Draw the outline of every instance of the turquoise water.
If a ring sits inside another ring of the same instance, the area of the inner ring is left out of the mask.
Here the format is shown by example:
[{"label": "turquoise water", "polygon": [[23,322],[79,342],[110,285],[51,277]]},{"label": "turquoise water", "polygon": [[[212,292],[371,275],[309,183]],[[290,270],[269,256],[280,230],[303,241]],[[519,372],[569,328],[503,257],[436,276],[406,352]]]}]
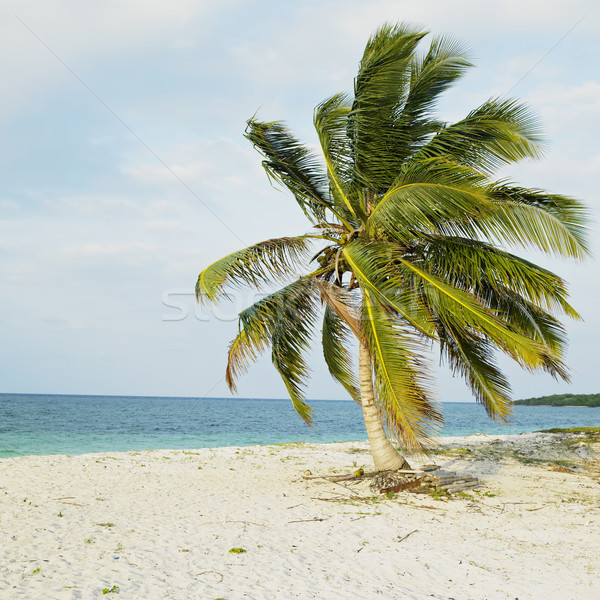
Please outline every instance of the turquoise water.
[{"label": "turquoise water", "polygon": [[[322,443],[326,442],[366,440],[366,436],[360,408],[351,401],[310,401],[314,411],[314,428],[308,428],[295,412],[289,400],[197,398],[0,394],[0,458],[30,454],[65,454],[152,449],[173,449],[264,444],[302,441]],[[441,435],[467,435],[477,433],[519,433],[555,427],[600,426],[600,408],[574,407],[539,407],[517,406],[511,425],[505,426],[490,421],[483,408],[475,403],[444,403],[445,425]]]}]

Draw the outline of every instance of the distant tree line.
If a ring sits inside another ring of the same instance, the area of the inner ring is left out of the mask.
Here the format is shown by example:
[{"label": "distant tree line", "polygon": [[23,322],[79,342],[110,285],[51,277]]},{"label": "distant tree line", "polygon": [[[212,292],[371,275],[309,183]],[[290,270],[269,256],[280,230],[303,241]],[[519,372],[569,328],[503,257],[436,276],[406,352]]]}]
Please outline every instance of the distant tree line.
[{"label": "distant tree line", "polygon": [[519,400],[514,402],[515,405],[544,406],[581,406],[596,407],[600,406],[600,394],[581,394],[577,395],[569,394],[560,394]]}]

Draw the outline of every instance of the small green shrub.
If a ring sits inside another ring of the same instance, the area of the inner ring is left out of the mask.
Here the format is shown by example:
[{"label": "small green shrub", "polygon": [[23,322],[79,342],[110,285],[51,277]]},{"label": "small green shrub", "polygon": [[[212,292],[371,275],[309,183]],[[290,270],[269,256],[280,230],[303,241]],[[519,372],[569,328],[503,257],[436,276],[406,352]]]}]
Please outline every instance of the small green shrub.
[{"label": "small green shrub", "polygon": [[103,588],[102,590],[102,594],[105,595],[111,593],[116,593],[119,589],[120,588],[116,585],[114,585],[110,588]]}]

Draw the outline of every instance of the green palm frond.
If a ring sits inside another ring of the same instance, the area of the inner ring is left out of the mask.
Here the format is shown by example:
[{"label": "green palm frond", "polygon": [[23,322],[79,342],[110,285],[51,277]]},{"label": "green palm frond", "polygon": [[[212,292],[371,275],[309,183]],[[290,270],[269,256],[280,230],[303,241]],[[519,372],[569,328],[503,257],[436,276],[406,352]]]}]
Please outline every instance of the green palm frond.
[{"label": "green palm frond", "polygon": [[272,362],[282,378],[295,409],[305,422],[310,425],[312,416],[312,409],[305,402],[305,387],[309,372],[304,355],[310,345],[312,335],[314,331],[318,309],[317,292],[313,283],[308,279],[302,279],[280,299],[280,315],[275,324],[272,339]]},{"label": "green palm frond", "polygon": [[[567,342],[566,329],[553,315],[536,304],[527,300],[507,287],[498,287],[490,290],[485,299],[486,305],[503,315],[504,321],[512,328],[520,332],[524,335],[548,347],[557,361],[561,361],[565,353]],[[561,372],[549,369],[550,373],[568,380],[568,369],[560,362]]]},{"label": "green palm frond", "polygon": [[303,355],[309,344],[318,312],[318,291],[311,278],[300,278],[291,284],[265,297],[240,313],[239,317],[240,331],[230,346],[226,376],[229,387],[235,391],[235,379],[246,370],[250,362],[254,361],[260,353],[268,347],[272,347],[272,362],[284,381],[294,407],[300,416],[310,425],[312,411],[304,401],[304,385],[309,372]]},{"label": "green palm frond", "polygon": [[325,309],[323,321],[322,340],[323,354],[330,373],[334,379],[344,387],[353,400],[360,404],[360,394],[356,377],[355,377],[351,354],[348,348],[350,333],[349,329],[332,308],[328,305]]},{"label": "green palm frond", "polygon": [[470,228],[475,236],[500,241],[514,247],[529,249],[537,249],[545,253],[558,256],[582,260],[589,255],[588,247],[577,229],[574,236],[572,228],[567,226],[555,215],[538,206],[518,202],[506,201],[499,201],[494,203],[493,209],[487,212],[480,218],[472,221],[467,225],[463,224],[462,232]]},{"label": "green palm frond", "polygon": [[431,383],[428,376],[429,369],[426,362],[420,340],[400,326],[392,314],[381,305],[366,289],[363,295],[363,312],[362,323],[364,336],[372,358],[375,388],[380,413],[388,430],[397,435],[409,449],[418,450],[432,438],[443,420],[438,408],[431,400],[432,396]]},{"label": "green palm frond", "polygon": [[487,190],[481,186],[481,176],[467,168],[433,159],[424,162],[418,169],[414,167],[403,170],[395,185],[382,196],[370,215],[367,224],[369,232],[374,232],[380,229],[386,234],[402,242],[423,234],[441,232],[448,227],[448,223],[457,223],[457,227],[462,227],[465,220],[472,221],[476,220],[495,206],[488,200]]},{"label": "green palm frond", "polygon": [[409,287],[410,280],[403,279],[395,267],[396,260],[402,257],[401,248],[392,243],[365,243],[361,241],[355,241],[345,247],[343,253],[345,258],[358,281],[364,293],[368,293],[389,310],[391,310],[422,334],[432,338],[436,336],[435,328],[429,314],[419,302],[420,298]]},{"label": "green palm frond", "polygon": [[402,110],[400,122],[410,140],[411,147],[415,149],[426,141],[430,136],[443,128],[443,124],[433,117],[431,113],[440,95],[459,78],[472,65],[467,56],[467,49],[461,42],[442,36],[434,38],[427,53],[423,56],[414,56],[410,66],[411,72],[408,96]]},{"label": "green palm frond", "polygon": [[527,106],[515,100],[507,99],[490,99],[481,106],[468,114],[464,119],[448,126],[441,131],[427,144],[413,156],[412,160],[417,161],[425,158],[442,157],[492,174],[500,165],[516,162],[525,158],[541,158],[541,131],[538,121]]},{"label": "green palm frond", "polygon": [[269,327],[264,326],[261,322],[249,318],[250,324],[247,328],[241,328],[229,347],[226,371],[226,382],[231,392],[236,392],[237,388],[236,381],[242,374],[246,373],[249,367],[266,349],[269,345],[272,334]]},{"label": "green palm frond", "polygon": [[550,349],[539,342],[529,338],[510,327],[503,321],[502,317],[483,305],[478,298],[457,288],[403,259],[399,259],[397,267],[407,279],[412,275],[414,286],[419,288],[431,312],[443,325],[457,327],[482,333],[500,349],[528,370],[543,369],[562,377],[565,373],[560,359],[553,354]]},{"label": "green palm frond", "polygon": [[384,25],[369,39],[360,64],[354,87],[354,101],[348,122],[348,135],[352,143],[352,150],[358,180],[376,192],[387,189],[394,180],[402,163],[410,152],[412,139],[406,129],[400,126],[399,117],[408,96],[411,76],[411,65],[416,46],[426,33],[400,25]]},{"label": "green palm frond", "polygon": [[313,119],[327,168],[331,192],[339,218],[351,229],[357,226],[360,218],[364,218],[364,211],[360,204],[359,199],[352,190],[352,185],[355,178],[354,164],[352,159],[349,140],[346,134],[350,105],[346,94],[337,94],[319,104],[315,109]]},{"label": "green palm frond", "polygon": [[292,193],[305,214],[313,222],[319,222],[325,218],[326,210],[331,208],[332,203],[329,197],[327,177],[319,160],[305,146],[292,136],[287,128],[282,122],[260,122],[253,118],[248,121],[245,136],[259,151],[264,157],[263,166],[269,178],[287,187]]},{"label": "green palm frond", "polygon": [[446,282],[465,291],[474,293],[479,297],[488,296],[493,300],[495,294],[502,294],[508,290],[541,307],[551,310],[560,310],[570,317],[576,319],[581,318],[568,301],[568,293],[565,281],[552,272],[515,255],[499,249],[488,243],[475,240],[445,236],[432,236],[424,239],[412,249],[417,259],[429,272],[439,277],[443,277]]},{"label": "green palm frond", "polygon": [[510,386],[504,375],[496,366],[493,355],[493,346],[485,337],[462,329],[451,324],[444,324],[439,331],[441,354],[447,361],[453,373],[462,375],[466,380],[477,401],[483,405],[490,417],[505,423],[513,410],[510,398]]},{"label": "green palm frond", "polygon": [[207,300],[213,302],[217,300],[223,293],[224,288],[228,285],[246,285],[257,288],[263,285],[289,278],[291,274],[297,273],[300,262],[305,256],[312,244],[310,236],[298,236],[271,239],[232,253],[216,261],[201,272],[196,283],[196,298],[200,301]]},{"label": "green palm frond", "polygon": [[588,229],[589,215],[587,208],[575,199],[562,195],[552,194],[540,189],[528,189],[504,183],[492,185],[489,192],[491,199],[502,202],[530,207],[548,214],[558,223],[561,231],[564,227],[565,232],[560,235],[568,239],[567,247],[573,248],[572,253],[566,255],[581,258],[589,255]]}]

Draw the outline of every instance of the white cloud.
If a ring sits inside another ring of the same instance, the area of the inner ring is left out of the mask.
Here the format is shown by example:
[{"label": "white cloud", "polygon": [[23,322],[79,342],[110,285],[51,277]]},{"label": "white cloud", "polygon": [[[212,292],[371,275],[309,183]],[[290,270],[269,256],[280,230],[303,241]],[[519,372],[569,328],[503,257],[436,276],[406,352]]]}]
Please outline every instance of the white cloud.
[{"label": "white cloud", "polygon": [[85,71],[89,65],[108,60],[130,60],[157,46],[170,44],[181,37],[182,32],[202,32],[214,15],[231,9],[235,2],[227,0],[217,3],[206,0],[173,0],[166,2],[159,0],[110,0],[106,2],[83,2],[76,0],[57,0],[41,3],[30,0],[21,0],[15,7],[2,6],[0,24],[0,79],[11,84],[3,86],[3,93],[0,99],[0,113],[3,118],[22,107],[34,92],[55,90],[57,85],[79,86],[68,69],[85,80]]}]

